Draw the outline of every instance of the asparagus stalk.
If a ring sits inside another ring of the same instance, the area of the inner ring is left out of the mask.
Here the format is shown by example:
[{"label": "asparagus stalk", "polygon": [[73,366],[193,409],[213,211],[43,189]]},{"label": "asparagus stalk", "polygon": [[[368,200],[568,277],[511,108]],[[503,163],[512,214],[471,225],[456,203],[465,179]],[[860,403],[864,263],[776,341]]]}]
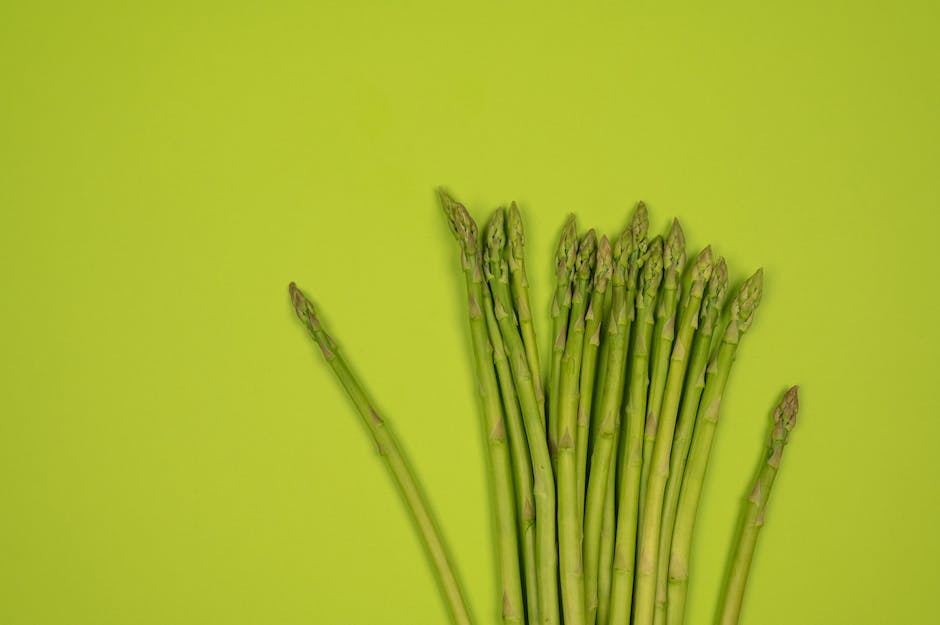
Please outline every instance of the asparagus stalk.
[{"label": "asparagus stalk", "polygon": [[[524,346],[515,321],[509,289],[508,265],[503,256],[505,241],[502,219],[496,216],[488,231],[485,255],[486,276],[492,294],[494,314],[506,349],[523,418],[533,470],[538,578],[538,614],[542,625],[556,625],[559,621],[555,503],[555,484],[546,437],[544,420],[539,409],[532,376],[528,366]],[[464,247],[476,250],[476,226],[464,207],[442,193],[442,205],[450,218],[452,230]]]},{"label": "asparagus stalk", "polygon": [[712,256],[710,247],[706,247],[699,255],[694,264],[689,287],[672,350],[649,473],[641,524],[637,570],[634,621],[635,625],[652,625],[654,618],[656,573],[664,494],[669,471],[673,435],[692,341],[706,284],[712,272]]},{"label": "asparagus stalk", "polygon": [[497,552],[500,574],[503,623],[522,623],[524,616],[524,604],[519,563],[519,554],[511,464],[506,438],[506,429],[498,382],[494,368],[494,353],[487,326],[485,311],[488,298],[484,296],[483,274],[479,247],[470,227],[472,221],[452,222],[452,227],[464,228],[468,235],[462,240],[461,258],[464,270],[468,300],[468,315],[475,362],[478,391],[481,397],[485,427],[487,431],[488,452],[497,524]]},{"label": "asparagus stalk", "polygon": [[[607,485],[604,501],[603,517],[601,529],[598,563],[597,604],[596,625],[607,625],[609,621],[610,594],[612,583],[612,569],[614,556],[616,513],[616,480],[618,460],[618,451],[616,447],[611,454]],[[620,441],[619,431],[615,436],[615,440]],[[624,366],[624,376],[626,370]]]},{"label": "asparagus stalk", "polygon": [[421,536],[435,572],[435,577],[446,602],[451,622],[457,625],[470,625],[472,621],[464,593],[434,518],[408,462],[391,431],[377,412],[372,401],[348,366],[333,340],[320,323],[313,305],[295,284],[290,283],[289,292],[296,314],[320,349],[325,359],[351,399],[374,440],[379,453],[382,457],[408,508]]},{"label": "asparagus stalk", "polygon": [[628,306],[628,288],[631,295],[635,292],[637,277],[647,245],[648,216],[645,204],[639,203],[632,219],[615,246],[611,311],[607,326],[607,339],[610,343],[598,414],[598,427],[591,458],[585,507],[584,561],[585,565],[585,591],[588,625],[594,625],[598,604],[598,581],[601,537],[608,477],[617,437],[619,418],[619,408],[622,398],[627,347],[634,310],[632,303]]},{"label": "asparagus stalk", "polygon": [[731,303],[729,319],[716,353],[707,368],[705,385],[697,411],[692,440],[686,464],[686,468],[680,492],[670,554],[667,596],[667,622],[671,625],[678,625],[683,622],[688,586],[689,561],[694,525],[720,407],[732,365],[741,339],[753,322],[755,311],[761,299],[763,274],[759,269],[755,274],[746,280]]},{"label": "asparagus stalk", "polygon": [[559,427],[558,450],[558,523],[561,583],[564,621],[566,625],[583,625],[585,616],[583,567],[581,545],[581,520],[578,514],[576,452],[577,416],[580,370],[584,345],[585,315],[589,287],[596,260],[596,234],[591,229],[580,242],[576,263],[576,275],[565,351],[562,359],[558,422]]},{"label": "asparagus stalk", "polygon": [[533,500],[533,486],[532,467],[519,405],[510,367],[493,309],[493,301],[488,288],[482,288],[484,313],[497,374],[509,438],[516,499],[516,514],[523,568],[527,623],[538,623],[538,592],[536,550],[535,507]]},{"label": "asparagus stalk", "polygon": [[607,286],[612,274],[612,254],[609,242],[605,235],[599,241],[594,279],[589,305],[585,317],[586,322],[579,387],[580,391],[576,440],[578,513],[583,527],[584,504],[591,417],[603,317],[607,292]]},{"label": "asparagus stalk", "polygon": [[796,422],[798,410],[798,387],[793,386],[786,393],[774,412],[774,424],[769,438],[767,459],[762,467],[748,499],[744,515],[744,520],[731,564],[730,573],[720,609],[720,625],[736,625],[739,621],[740,612],[749,571],[759,533],[764,523],[766,508],[781,461],[783,449]]},{"label": "asparagus stalk", "polygon": [[657,570],[656,601],[654,623],[665,623],[667,594],[668,566],[678,499],[696,413],[705,382],[705,374],[711,343],[728,282],[727,267],[724,259],[720,258],[715,265],[699,313],[699,325],[693,340],[680,411],[672,444],[669,472],[664,501]]},{"label": "asparagus stalk", "polygon": [[656,320],[652,347],[650,380],[643,448],[643,465],[640,486],[639,513],[642,518],[653,449],[657,435],[658,423],[675,332],[676,312],[678,301],[678,289],[686,261],[685,238],[678,220],[674,220],[665,241],[663,257],[664,272],[656,314]]},{"label": "asparagus stalk", "polygon": [[548,430],[550,452],[554,463],[556,458],[559,429],[558,419],[560,390],[561,364],[566,344],[566,337],[570,311],[577,250],[577,234],[575,216],[570,214],[563,227],[555,258],[557,283],[551,311],[553,321],[552,350],[549,385]]},{"label": "asparagus stalk", "polygon": [[516,203],[512,201],[507,213],[507,225],[509,244],[509,254],[508,258],[511,284],[511,291],[529,368],[531,373],[540,411],[545,414],[544,393],[536,336],[532,317],[524,255],[524,246],[525,238],[522,218]]},{"label": "asparagus stalk", "polygon": [[623,418],[626,429],[626,438],[620,451],[622,471],[618,486],[619,490],[616,529],[615,552],[612,570],[609,620],[610,625],[629,625],[632,605],[635,557],[643,439],[649,370],[650,347],[654,328],[654,309],[663,274],[663,242],[661,237],[656,237],[651,242],[636,296],[636,320],[630,355],[628,394]]}]

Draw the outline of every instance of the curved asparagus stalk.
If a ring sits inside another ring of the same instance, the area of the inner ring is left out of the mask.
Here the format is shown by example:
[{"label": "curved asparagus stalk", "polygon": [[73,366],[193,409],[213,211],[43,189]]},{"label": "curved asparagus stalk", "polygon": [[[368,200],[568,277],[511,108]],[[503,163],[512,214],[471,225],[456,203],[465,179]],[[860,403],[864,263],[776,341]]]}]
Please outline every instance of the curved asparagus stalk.
[{"label": "curved asparagus stalk", "polygon": [[658,424],[656,439],[651,460],[641,524],[637,570],[634,621],[635,625],[652,625],[654,618],[656,571],[665,487],[668,476],[673,436],[692,339],[697,325],[700,307],[706,284],[712,272],[712,256],[710,247],[706,247],[698,256],[692,270],[691,281],[682,312],[672,351]]},{"label": "curved asparagus stalk", "polygon": [[470,625],[472,621],[464,593],[438,528],[413,472],[394,436],[376,410],[372,401],[348,366],[341,353],[318,319],[314,306],[295,284],[290,283],[289,294],[296,313],[310,335],[318,345],[325,359],[351,399],[373,438],[380,454],[406,504],[421,536],[434,569],[436,579],[446,602],[451,622],[457,625]]},{"label": "curved asparagus stalk", "polygon": [[781,461],[783,449],[796,422],[798,410],[798,387],[793,386],[785,394],[773,415],[774,423],[769,439],[767,459],[761,470],[748,499],[744,515],[744,520],[731,564],[730,573],[720,609],[720,625],[736,625],[739,621],[739,617],[750,566],[760,530],[764,524],[766,508]]},{"label": "curved asparagus stalk", "polygon": [[579,397],[578,387],[584,342],[586,301],[596,258],[596,235],[591,229],[580,242],[576,264],[576,274],[565,350],[562,361],[558,419],[559,433],[557,454],[558,476],[558,524],[561,584],[564,621],[566,625],[583,625],[585,616],[583,567],[581,545],[581,521],[578,515],[577,479],[575,437],[577,433],[577,409]]},{"label": "curved asparagus stalk", "polygon": [[609,620],[610,625],[629,625],[632,605],[635,556],[638,519],[638,505],[642,464],[642,450],[646,408],[650,351],[654,325],[654,310],[663,272],[663,242],[661,237],[656,237],[651,242],[637,292],[635,330],[630,351],[629,386],[622,427],[626,427],[626,438],[620,451],[622,470],[619,488],[614,559],[612,571]]},{"label": "curved asparagus stalk", "polygon": [[610,343],[604,381],[601,391],[601,403],[598,407],[598,423],[589,473],[585,509],[584,559],[585,573],[585,593],[588,625],[595,623],[598,604],[598,581],[601,537],[608,478],[618,432],[620,403],[622,399],[627,346],[634,312],[633,304],[627,306],[628,290],[634,293],[638,274],[647,245],[648,216],[645,204],[639,203],[632,219],[615,246],[611,311],[607,326],[607,339]]},{"label": "curved asparagus stalk", "polygon": [[579,388],[580,392],[576,441],[577,475],[577,491],[578,513],[583,527],[584,504],[588,453],[594,392],[598,361],[598,357],[607,286],[612,274],[613,259],[610,245],[606,236],[602,236],[598,245],[596,265],[589,306],[585,316],[586,321]]},{"label": "curved asparagus stalk", "polygon": [[689,559],[696,515],[722,399],[740,340],[753,322],[755,311],[761,299],[763,275],[762,270],[758,271],[744,282],[730,306],[730,317],[715,355],[707,368],[705,385],[696,415],[692,439],[680,492],[670,554],[667,596],[667,621],[670,625],[683,623],[688,586]]},{"label": "curved asparagus stalk", "polygon": [[[494,314],[506,349],[523,418],[533,468],[538,576],[538,614],[543,625],[556,625],[559,621],[556,533],[555,484],[545,432],[544,419],[539,410],[532,377],[528,365],[524,346],[515,321],[509,289],[508,265],[503,256],[505,241],[501,212],[488,228],[485,258],[486,276],[493,299]],[[457,215],[460,220],[473,223],[463,206],[452,200],[444,206]],[[476,228],[474,223],[472,229],[468,227],[453,229],[458,238],[475,239]]]},{"label": "curved asparagus stalk", "polygon": [[524,255],[524,229],[521,214],[515,202],[512,202],[507,212],[507,225],[509,244],[509,254],[508,258],[512,296],[519,325],[519,329],[526,353],[528,365],[532,376],[540,411],[545,414],[545,401],[535,329],[533,324]]},{"label": "curved asparagus stalk", "polygon": [[509,363],[505,352],[505,348],[493,310],[493,301],[488,288],[483,288],[483,308],[497,374],[509,438],[513,473],[516,504],[516,518],[519,530],[519,539],[522,556],[524,587],[526,603],[526,623],[538,623],[538,583],[537,579],[535,509],[533,498],[533,486],[532,467],[521,413]]},{"label": "curved asparagus stalk", "polygon": [[652,345],[650,380],[643,448],[643,465],[640,485],[639,514],[642,519],[652,454],[658,428],[658,423],[675,332],[678,291],[682,275],[686,262],[686,244],[683,231],[677,219],[675,219],[666,238],[663,255],[664,274],[661,286]]},{"label": "curved asparagus stalk", "polygon": [[522,623],[524,616],[524,604],[519,566],[519,554],[511,464],[506,438],[506,429],[498,382],[494,368],[493,350],[486,323],[483,275],[479,249],[470,221],[459,221],[460,215],[457,221],[451,220],[451,228],[464,228],[465,235],[461,242],[461,258],[464,270],[468,299],[468,315],[475,362],[477,383],[482,402],[482,411],[487,432],[487,445],[497,524],[497,552],[500,574],[502,617],[503,623]]},{"label": "curved asparagus stalk", "polygon": [[699,314],[699,324],[693,340],[680,411],[672,443],[669,471],[664,500],[657,568],[656,598],[654,623],[665,623],[666,617],[668,566],[678,499],[696,413],[705,382],[705,374],[711,343],[728,282],[727,267],[724,259],[720,258],[716,264],[709,280]]},{"label": "curved asparagus stalk", "polygon": [[551,311],[553,323],[552,344],[552,356],[549,381],[548,431],[550,452],[554,463],[556,458],[559,429],[558,419],[560,390],[561,363],[565,348],[567,329],[569,320],[578,241],[575,216],[570,214],[563,227],[555,258],[557,283]]}]

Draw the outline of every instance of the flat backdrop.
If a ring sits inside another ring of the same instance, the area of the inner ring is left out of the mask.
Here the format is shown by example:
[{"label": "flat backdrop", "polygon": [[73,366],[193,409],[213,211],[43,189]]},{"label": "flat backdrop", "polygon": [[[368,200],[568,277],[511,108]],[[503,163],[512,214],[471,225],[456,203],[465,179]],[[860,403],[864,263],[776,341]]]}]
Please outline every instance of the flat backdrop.
[{"label": "flat backdrop", "polygon": [[444,183],[483,220],[491,209],[515,198],[526,213],[532,290],[542,339],[547,343],[552,247],[567,212],[609,234],[620,230],[637,199],[648,202],[654,232],[679,215],[693,251],[708,243],[727,258],[735,281],[763,265],[767,295],[733,373],[710,469],[693,558],[690,624],[710,623],[736,516],[766,436],[769,411],[786,385],[800,383],[803,409],[770,507],[743,615],[745,623],[938,623],[939,479],[937,239],[940,149],[940,16],[935,2],[789,2],[771,9],[740,1],[662,10],[653,3],[593,3],[578,10],[550,3],[466,7],[429,2],[164,2],[12,2],[0,6],[0,623],[7,625],[127,625],[443,623],[446,615],[414,532],[363,428],[289,308],[286,286],[296,279],[317,299],[326,321],[408,449],[441,521],[481,624],[497,621],[496,585],[482,435],[475,400],[457,254],[432,190]]}]

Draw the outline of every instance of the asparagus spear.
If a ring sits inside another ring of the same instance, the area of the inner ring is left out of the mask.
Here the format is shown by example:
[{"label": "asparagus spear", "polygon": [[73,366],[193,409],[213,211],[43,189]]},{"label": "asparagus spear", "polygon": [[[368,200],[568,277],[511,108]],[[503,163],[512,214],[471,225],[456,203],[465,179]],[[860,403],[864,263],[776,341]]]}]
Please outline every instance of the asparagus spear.
[{"label": "asparagus spear", "polygon": [[576,275],[566,345],[562,361],[558,420],[559,432],[557,456],[558,472],[558,525],[562,596],[564,621],[566,625],[583,625],[585,616],[583,567],[581,545],[581,521],[578,515],[577,479],[575,438],[577,430],[578,387],[584,342],[586,301],[596,258],[596,234],[591,229],[580,242],[576,263]]},{"label": "asparagus spear", "polygon": [[593,625],[597,614],[600,546],[608,477],[617,437],[619,418],[619,408],[622,397],[627,346],[634,309],[633,305],[627,305],[628,295],[635,292],[636,280],[647,245],[648,216],[645,204],[639,203],[632,219],[615,246],[611,311],[607,326],[607,339],[610,343],[606,368],[606,378],[603,383],[598,414],[598,428],[591,459],[585,507],[585,525],[584,548],[586,607],[588,625]]},{"label": "asparagus spear", "polygon": [[696,415],[693,435],[680,492],[671,548],[667,597],[667,623],[679,625],[683,622],[688,586],[689,559],[694,525],[713,438],[719,414],[719,409],[740,340],[752,324],[755,311],[761,299],[763,275],[762,270],[758,271],[744,282],[730,306],[730,317],[715,355],[707,368],[705,385]]},{"label": "asparagus spear", "polygon": [[677,292],[686,261],[685,238],[678,220],[674,220],[665,241],[663,257],[664,272],[656,314],[656,320],[652,345],[650,381],[643,449],[643,464],[640,485],[639,514],[642,519],[653,448],[657,434],[658,423],[675,332],[676,312],[678,301]]},{"label": "asparagus spear", "polygon": [[739,621],[739,616],[746,584],[759,532],[764,523],[766,508],[780,463],[784,446],[787,444],[789,435],[795,424],[798,411],[798,387],[793,386],[786,393],[774,412],[774,424],[769,438],[767,459],[761,470],[748,499],[744,515],[744,520],[731,564],[730,573],[719,613],[721,625],[736,625]]},{"label": "asparagus spear", "polygon": [[[555,485],[545,431],[544,418],[539,410],[531,373],[528,367],[524,346],[515,321],[509,289],[508,265],[503,256],[505,236],[501,217],[494,217],[495,222],[488,231],[485,255],[486,275],[493,298],[493,310],[509,359],[512,375],[522,414],[533,468],[538,577],[538,615],[543,625],[554,625],[559,623],[555,504]],[[452,230],[465,249],[476,249],[476,225],[463,206],[442,193],[441,202],[450,219]]]},{"label": "asparagus spear", "polygon": [[602,236],[598,245],[596,265],[589,306],[585,316],[586,322],[579,387],[580,391],[576,440],[578,513],[583,527],[584,503],[591,416],[598,360],[598,355],[607,288],[612,272],[612,254],[609,242],[606,236]]},{"label": "asparagus spear", "polygon": [[507,226],[509,242],[509,254],[508,258],[513,300],[529,368],[532,375],[540,412],[545,413],[544,394],[536,336],[532,318],[524,253],[524,228],[520,212],[515,202],[511,202],[507,215]]},{"label": "asparagus spear", "polygon": [[463,228],[466,235],[461,241],[461,259],[464,270],[468,299],[468,315],[475,362],[478,391],[481,397],[488,444],[488,458],[494,495],[497,524],[497,554],[499,563],[502,605],[502,618],[504,623],[522,623],[524,616],[524,604],[519,566],[519,553],[510,455],[506,439],[506,430],[498,383],[494,367],[493,350],[486,323],[485,309],[486,301],[479,247],[471,227],[472,221],[451,221],[452,228]]},{"label": "asparagus spear", "polygon": [[616,528],[615,553],[613,561],[609,619],[610,625],[629,625],[632,605],[640,478],[642,466],[642,442],[646,408],[650,350],[654,325],[654,309],[663,273],[663,242],[661,237],[656,237],[651,242],[636,296],[636,314],[635,329],[630,352],[631,361],[629,375],[628,395],[623,417],[626,430],[626,438],[620,451],[622,472],[618,487],[619,491]]},{"label": "asparagus spear", "polygon": [[484,313],[495,364],[509,437],[516,501],[516,512],[523,568],[527,623],[538,623],[538,584],[537,579],[535,509],[533,498],[533,486],[532,467],[519,405],[510,367],[493,309],[493,301],[488,288],[482,288]]},{"label": "asparagus spear", "polygon": [[373,438],[377,447],[403,498],[419,531],[434,569],[437,582],[445,598],[451,622],[457,625],[470,625],[472,621],[464,593],[428,504],[425,500],[416,478],[394,436],[374,407],[373,403],[349,367],[333,340],[320,323],[313,305],[295,284],[290,283],[289,294],[296,313],[313,339],[318,344],[323,356],[351,399]]},{"label": "asparagus spear", "polygon": [[[606,491],[603,506],[603,516],[599,546],[596,625],[607,625],[609,621],[610,596],[612,583],[612,570],[614,555],[616,523],[616,481],[620,432],[614,436],[618,442],[611,454]],[[626,364],[623,371],[626,375]]]},{"label": "asparagus spear", "polygon": [[654,623],[665,623],[666,613],[668,566],[678,499],[696,413],[705,382],[705,374],[711,342],[728,282],[727,267],[724,259],[720,258],[716,264],[708,283],[705,297],[701,305],[698,329],[694,336],[679,417],[673,439],[670,465],[663,510],[663,516],[658,556],[656,598]]},{"label": "asparagus spear", "polygon": [[577,252],[577,236],[575,216],[570,214],[563,227],[555,258],[557,283],[551,311],[553,322],[553,342],[549,384],[548,431],[550,452],[554,463],[556,458],[559,429],[558,419],[561,370],[561,361],[565,350],[567,329],[571,304],[572,290]]}]

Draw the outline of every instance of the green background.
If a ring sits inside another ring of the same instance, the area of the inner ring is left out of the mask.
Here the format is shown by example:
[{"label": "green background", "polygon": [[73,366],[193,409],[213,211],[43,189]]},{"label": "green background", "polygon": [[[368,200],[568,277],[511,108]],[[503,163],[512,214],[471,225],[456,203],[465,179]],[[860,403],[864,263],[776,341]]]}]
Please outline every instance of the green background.
[{"label": "green background", "polygon": [[937,238],[940,158],[938,11],[934,2],[789,2],[775,9],[742,2],[660,9],[655,3],[444,5],[437,3],[168,3],[16,2],[0,6],[0,622],[6,625],[438,623],[446,616],[414,533],[365,432],[289,308],[286,284],[297,279],[317,300],[330,327],[404,442],[440,517],[480,623],[496,622],[497,601],[481,431],[474,396],[456,250],[434,200],[433,187],[445,183],[482,218],[495,206],[516,198],[527,215],[532,290],[543,340],[547,338],[552,246],[567,211],[608,233],[619,231],[637,199],[648,201],[654,230],[680,216],[693,251],[708,242],[727,258],[736,282],[759,265],[766,269],[766,297],[731,380],[693,551],[691,624],[710,622],[736,515],[762,448],[770,410],[787,384],[801,383],[803,408],[770,509],[743,615],[748,624],[938,622],[938,410]]}]

